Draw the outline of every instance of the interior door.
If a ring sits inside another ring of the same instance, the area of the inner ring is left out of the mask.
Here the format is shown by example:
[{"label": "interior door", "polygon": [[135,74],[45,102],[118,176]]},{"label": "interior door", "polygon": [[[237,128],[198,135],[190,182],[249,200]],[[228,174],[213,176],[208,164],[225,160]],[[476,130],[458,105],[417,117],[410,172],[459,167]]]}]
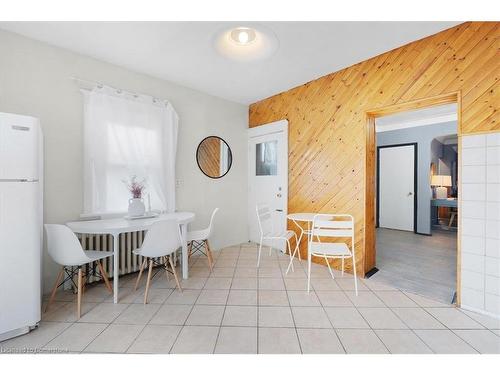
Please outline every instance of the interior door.
[{"label": "interior door", "polygon": [[[287,224],[288,180],[288,124],[286,120],[276,122],[249,129],[248,148],[248,214],[249,236],[250,240],[257,243],[260,241],[260,235],[257,218],[256,205],[268,205],[273,213],[273,222],[274,232],[285,232]],[[265,242],[266,245],[285,250],[284,241],[274,241],[273,243]]]},{"label": "interior door", "polygon": [[379,227],[393,229],[409,231],[415,231],[416,211],[416,167],[417,153],[416,144],[405,144],[407,145],[384,146],[378,147],[378,194],[377,209]]}]

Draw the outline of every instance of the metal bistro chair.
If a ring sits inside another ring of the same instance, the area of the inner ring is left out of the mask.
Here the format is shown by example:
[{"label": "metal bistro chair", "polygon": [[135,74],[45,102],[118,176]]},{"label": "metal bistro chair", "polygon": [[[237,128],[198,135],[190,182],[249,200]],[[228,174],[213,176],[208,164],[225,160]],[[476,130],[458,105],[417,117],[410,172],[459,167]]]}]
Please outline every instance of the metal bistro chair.
[{"label": "metal bistro chair", "polygon": [[[77,290],[77,319],[81,318],[81,302],[84,284],[83,277],[88,277],[93,275],[101,277],[110,293],[114,293],[101,262],[102,259],[112,256],[114,252],[103,251],[83,250],[83,249],[76,235],[66,225],[52,224],[45,224],[45,228],[47,235],[48,252],[54,261],[62,266],[61,270],[58,275],[45,310],[46,312],[54,299],[57,289],[67,281],[71,281]],[[81,266],[95,262],[99,269],[99,276],[96,272],[95,267],[91,268],[89,273],[85,275],[84,274]],[[73,278],[77,274],[77,284],[75,285]],[[62,280],[65,273],[67,277]]]},{"label": "metal bistro chair", "polygon": [[[155,222],[147,232],[141,247],[133,251],[134,254],[145,257],[141,265],[134,290],[136,290],[140,281],[144,269],[149,258],[149,267],[144,298],[144,304],[147,303],[149,289],[151,280],[154,276],[153,274],[153,265],[159,265],[164,267],[168,281],[169,277],[169,273],[172,273],[175,279],[178,288],[182,293],[182,289],[180,285],[172,258],[174,254],[182,245],[182,239],[178,222],[174,219]],[[170,270],[168,269],[167,258],[170,265]]]},{"label": "metal bistro chair", "polygon": [[[356,296],[358,294],[354,245],[355,241],[354,236],[354,218],[350,215],[342,214],[338,215],[332,214],[316,214],[314,218],[312,227],[310,240],[308,244],[308,267],[307,290],[309,293],[310,289],[311,267],[312,256],[324,258],[326,262],[332,278],[335,278],[329,263],[329,259],[342,259],[342,277],[344,273],[344,260],[351,257],[353,265],[354,281]],[[351,248],[345,243],[321,242],[321,238],[351,238]]]},{"label": "metal bistro chair", "polygon": [[[289,255],[292,261],[292,252],[290,244],[290,240],[293,236],[297,244],[297,236],[295,232],[291,230],[287,230],[282,233],[274,233],[272,213],[268,205],[257,205],[256,210],[258,221],[259,228],[260,232],[260,239],[259,246],[257,268],[260,264],[262,245],[264,240],[281,240],[286,241],[287,246]],[[272,241],[269,250],[269,255],[271,255],[272,249]],[[293,263],[292,265],[292,272],[293,270]]]}]

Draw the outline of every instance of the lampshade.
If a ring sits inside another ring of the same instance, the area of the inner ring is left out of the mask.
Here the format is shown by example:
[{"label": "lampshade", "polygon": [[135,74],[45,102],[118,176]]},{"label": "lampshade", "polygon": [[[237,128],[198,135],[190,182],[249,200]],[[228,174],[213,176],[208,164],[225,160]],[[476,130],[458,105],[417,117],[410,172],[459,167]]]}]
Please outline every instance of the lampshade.
[{"label": "lampshade", "polygon": [[431,185],[434,186],[445,186],[447,187],[452,186],[451,180],[451,176],[443,175],[433,175],[431,181]]}]

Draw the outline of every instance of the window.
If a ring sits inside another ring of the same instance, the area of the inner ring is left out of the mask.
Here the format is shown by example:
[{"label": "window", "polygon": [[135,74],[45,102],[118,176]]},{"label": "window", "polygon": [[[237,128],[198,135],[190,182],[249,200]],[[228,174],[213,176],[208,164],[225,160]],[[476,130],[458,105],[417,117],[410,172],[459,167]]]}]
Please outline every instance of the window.
[{"label": "window", "polygon": [[256,175],[259,176],[277,175],[277,140],[261,143],[256,144]]},{"label": "window", "polygon": [[145,203],[151,202],[151,208],[172,213],[175,209],[175,155],[176,151],[178,118],[172,106],[147,96],[139,95],[119,94],[113,89],[105,87],[84,92],[84,214],[126,213],[130,195],[123,180],[129,180],[131,176],[137,176],[138,180],[146,179]]}]

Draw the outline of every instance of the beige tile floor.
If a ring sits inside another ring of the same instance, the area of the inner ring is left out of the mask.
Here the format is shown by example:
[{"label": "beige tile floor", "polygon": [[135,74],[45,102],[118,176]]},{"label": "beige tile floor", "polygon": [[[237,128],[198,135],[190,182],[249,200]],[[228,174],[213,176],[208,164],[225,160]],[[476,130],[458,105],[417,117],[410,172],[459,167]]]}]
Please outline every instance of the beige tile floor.
[{"label": "beige tile floor", "polygon": [[251,244],[243,244],[214,252],[215,264],[213,271],[209,273],[206,258],[194,257],[190,260],[190,279],[182,281],[184,293],[176,292],[172,278],[168,282],[163,271],[153,281],[149,305],[143,305],[144,279],[138,292],[133,292],[136,274],[120,278],[120,304],[113,304],[111,297],[102,284],[88,287],[84,297],[83,316],[76,322],[74,296],[69,292],[60,292],[55,303],[43,317],[40,326],[29,334],[0,343],[0,352],[31,352],[36,351],[94,353],[356,353],[500,353],[500,321],[393,288],[380,282],[369,280],[359,280],[360,296],[355,296],[352,277],[346,274],[343,279],[338,271],[333,281],[326,268],[318,265],[313,266],[311,294],[304,291],[306,284],[305,264],[295,260],[295,272],[284,275],[288,262],[287,256],[264,252],[260,269],[256,268],[257,248]]}]

